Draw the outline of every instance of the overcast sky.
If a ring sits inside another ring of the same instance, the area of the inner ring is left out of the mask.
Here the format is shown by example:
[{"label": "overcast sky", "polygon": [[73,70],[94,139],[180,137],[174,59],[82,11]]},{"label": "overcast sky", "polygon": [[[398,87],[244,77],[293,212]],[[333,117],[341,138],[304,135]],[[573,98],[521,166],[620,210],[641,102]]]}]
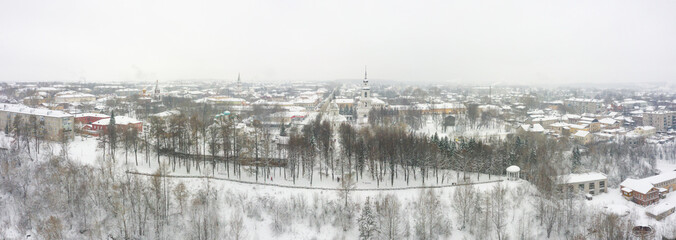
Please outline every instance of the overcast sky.
[{"label": "overcast sky", "polygon": [[197,79],[215,79],[234,80],[240,71],[244,80],[261,82],[284,81],[315,81],[361,78],[366,64],[371,79],[418,82],[461,83],[599,83],[651,81],[676,82],[676,1],[507,1],[321,1],[150,1],[130,0],[100,1],[2,0],[0,4],[0,81],[115,81]]}]

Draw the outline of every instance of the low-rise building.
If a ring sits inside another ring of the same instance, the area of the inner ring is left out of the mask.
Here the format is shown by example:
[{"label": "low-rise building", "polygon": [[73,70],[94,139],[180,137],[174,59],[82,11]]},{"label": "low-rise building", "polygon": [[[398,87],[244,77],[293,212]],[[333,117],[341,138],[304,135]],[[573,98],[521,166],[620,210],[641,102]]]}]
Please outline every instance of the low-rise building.
[{"label": "low-rise building", "polygon": [[517,133],[539,133],[541,134],[545,132],[545,130],[541,125],[536,123],[537,124],[531,124],[533,125],[527,124],[519,125],[517,128]]},{"label": "low-rise building", "polygon": [[637,127],[632,131],[636,134],[643,137],[648,137],[653,135],[656,134],[657,131],[655,127],[651,126],[640,126],[638,127]]},{"label": "low-rise building", "polygon": [[603,109],[602,107],[603,105],[603,101],[598,99],[589,99],[575,98],[571,98],[569,99],[565,99],[564,102],[564,106],[565,106],[574,111],[578,113],[596,113]]},{"label": "low-rise building", "polygon": [[59,94],[56,95],[54,99],[56,103],[74,103],[91,102],[96,100],[96,99],[95,95],[82,93],[70,92],[69,93]]},{"label": "low-rise building", "polygon": [[45,138],[51,140],[58,140],[62,134],[71,139],[74,135],[73,133],[74,119],[73,115],[60,111],[36,108],[31,108],[23,105],[13,104],[0,104],[0,128],[4,131],[11,128],[13,122],[19,119],[24,122],[30,121],[31,117],[34,116],[43,133]]},{"label": "low-rise building", "polygon": [[86,124],[90,124],[94,122],[98,121],[102,119],[110,118],[110,116],[104,114],[94,113],[83,113],[81,114],[76,114],[74,117],[75,123]]},{"label": "low-rise building", "polygon": [[661,174],[652,176],[642,179],[653,185],[654,187],[666,189],[667,194],[668,193],[674,191],[676,191],[676,171],[670,171],[672,172],[668,172]]},{"label": "low-rise building", "polygon": [[248,104],[245,99],[239,98],[235,98],[224,96],[214,96],[210,97],[207,97],[206,100],[209,103],[219,105],[237,105],[241,106],[244,105],[248,105]]},{"label": "low-rise building", "polygon": [[[143,128],[142,122],[138,120],[129,117],[123,116],[115,116],[115,124],[117,132],[121,133],[130,128],[134,128],[140,133],[142,132]],[[108,127],[110,123],[111,118],[105,118],[87,125],[83,128],[83,132],[96,136],[98,136],[101,134],[108,134]]]},{"label": "low-rise building", "polygon": [[591,132],[579,130],[581,131],[577,131],[573,136],[574,139],[577,143],[582,144],[588,144],[592,142],[593,140],[593,135],[590,133]]},{"label": "low-rise building", "polygon": [[642,179],[633,179],[629,178],[620,183],[620,189],[622,194],[625,199],[632,201],[640,205],[646,206],[655,203],[659,201],[659,190],[655,187],[649,182]]},{"label": "low-rise building", "polygon": [[344,98],[338,98],[336,99],[335,100],[336,104],[338,104],[339,108],[342,109],[349,108],[353,108],[354,106],[354,99]]},{"label": "low-rise building", "polygon": [[569,193],[581,193],[594,195],[607,192],[607,178],[606,174],[598,172],[589,172],[591,173],[574,174],[570,174],[558,176],[558,182],[560,189]]},{"label": "low-rise building", "polygon": [[660,203],[646,208],[646,215],[647,215],[654,218],[659,221],[670,215],[674,213],[675,209],[674,205],[667,203]]},{"label": "low-rise building", "polygon": [[602,128],[605,129],[616,129],[620,127],[620,123],[618,120],[611,118],[604,118],[598,121],[600,123]]}]

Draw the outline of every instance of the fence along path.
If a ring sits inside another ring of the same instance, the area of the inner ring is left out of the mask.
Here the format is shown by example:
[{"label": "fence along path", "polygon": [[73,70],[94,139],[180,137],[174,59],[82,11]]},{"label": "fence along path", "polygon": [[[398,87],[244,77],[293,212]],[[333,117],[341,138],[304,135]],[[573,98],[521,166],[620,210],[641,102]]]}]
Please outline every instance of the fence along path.
[{"label": "fence along path", "polygon": [[[300,186],[277,184],[272,183],[256,182],[244,181],[240,180],[217,177],[209,176],[192,176],[170,175],[157,175],[160,177],[178,178],[189,179],[209,179],[227,181],[245,184],[278,187],[285,188],[298,189],[321,190],[330,190],[339,191],[343,189],[341,188],[315,187],[305,186]],[[414,186],[400,187],[378,188],[355,188],[349,191],[386,191],[399,190],[422,189],[427,189],[444,188],[468,185],[474,185],[499,182],[505,181],[501,179],[499,180],[492,180],[474,183],[448,184],[444,185],[428,186]],[[126,174],[140,175],[145,176],[156,176],[155,174],[143,173],[140,172],[126,171]]]}]

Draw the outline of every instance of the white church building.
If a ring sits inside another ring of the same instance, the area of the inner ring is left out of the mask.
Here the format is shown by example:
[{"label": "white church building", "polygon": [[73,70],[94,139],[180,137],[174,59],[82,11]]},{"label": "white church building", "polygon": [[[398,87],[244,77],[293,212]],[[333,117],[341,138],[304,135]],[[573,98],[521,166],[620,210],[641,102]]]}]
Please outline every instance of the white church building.
[{"label": "white church building", "polygon": [[358,123],[368,123],[368,119],[369,111],[373,108],[383,108],[386,104],[385,102],[379,99],[372,96],[368,82],[367,73],[365,69],[365,74],[362,88],[361,93],[357,100],[358,103],[357,108],[357,119],[356,119]]}]

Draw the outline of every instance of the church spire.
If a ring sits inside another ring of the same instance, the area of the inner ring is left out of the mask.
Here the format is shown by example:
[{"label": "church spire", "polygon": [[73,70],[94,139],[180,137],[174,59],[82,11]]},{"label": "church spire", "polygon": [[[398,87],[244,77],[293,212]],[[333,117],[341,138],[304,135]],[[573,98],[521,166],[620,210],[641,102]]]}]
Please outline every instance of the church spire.
[{"label": "church spire", "polygon": [[364,84],[367,84],[368,83],[367,74],[367,67],[365,64],[365,71],[364,80]]},{"label": "church spire", "polygon": [[155,94],[159,94],[160,90],[159,89],[159,81],[160,80],[156,79],[156,85],[154,91]]},{"label": "church spire", "polygon": [[236,85],[237,89],[236,89],[238,93],[242,91],[242,86],[241,82],[240,73],[238,72],[237,82]]},{"label": "church spire", "polygon": [[362,92],[361,97],[365,98],[365,99],[370,97],[370,88],[368,82],[367,73],[367,69],[365,65],[364,79],[363,81]]}]

